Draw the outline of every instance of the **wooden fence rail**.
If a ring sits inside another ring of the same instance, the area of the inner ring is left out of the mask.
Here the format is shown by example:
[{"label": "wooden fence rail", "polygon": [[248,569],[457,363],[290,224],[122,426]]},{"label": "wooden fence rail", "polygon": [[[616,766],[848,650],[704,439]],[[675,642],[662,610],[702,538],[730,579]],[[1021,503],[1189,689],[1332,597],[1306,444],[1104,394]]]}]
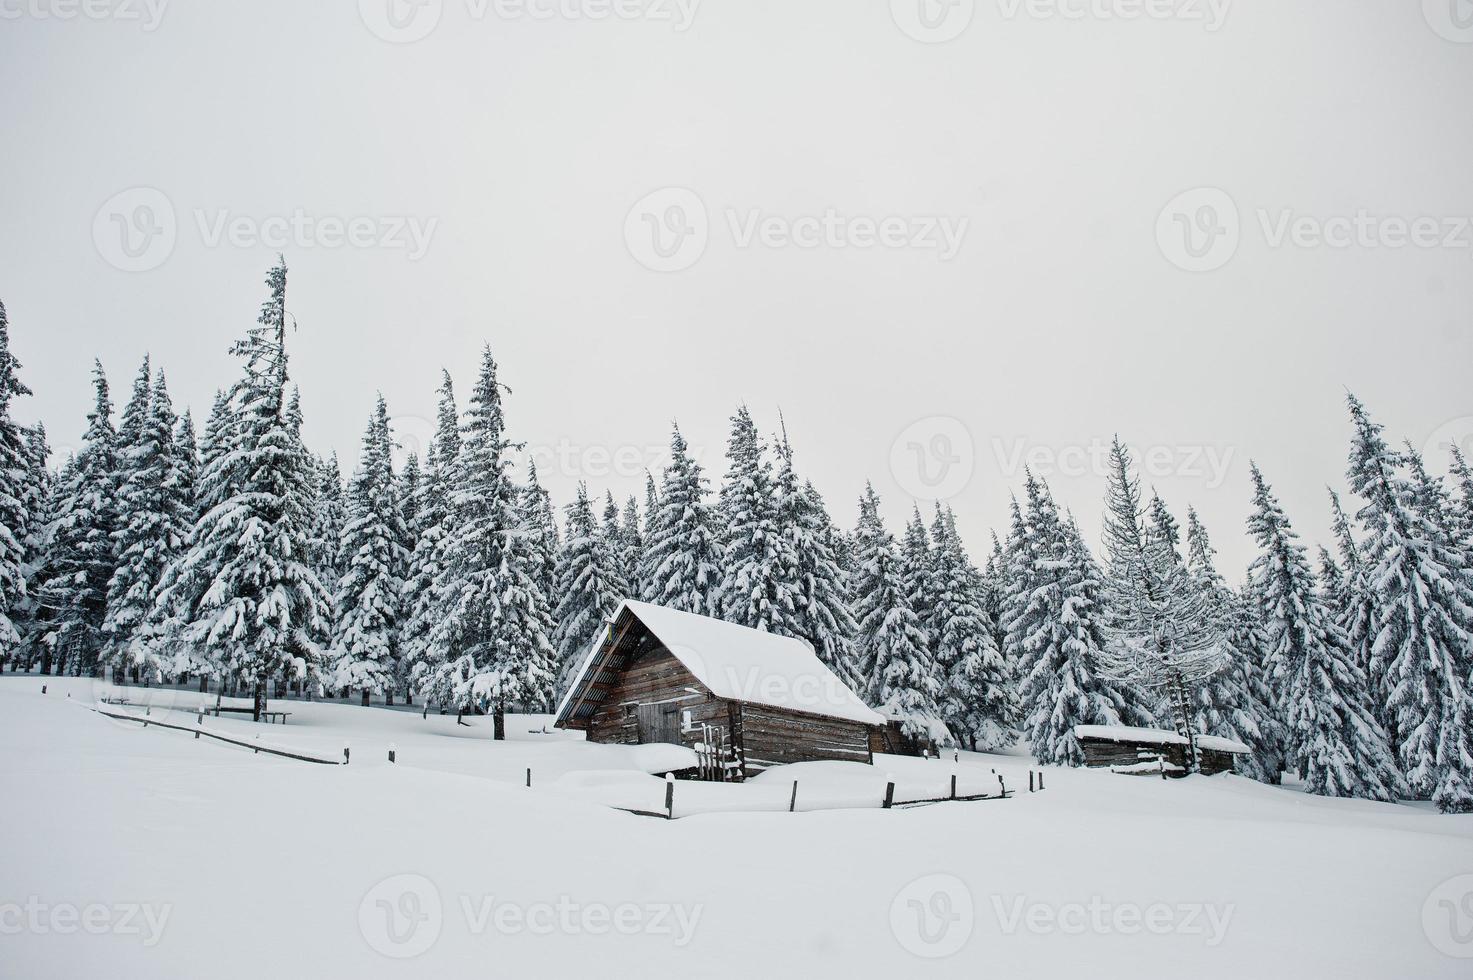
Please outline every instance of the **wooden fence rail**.
[{"label": "wooden fence rail", "polygon": [[257,742],[242,740],[207,730],[199,726],[191,727],[163,722],[150,717],[105,710],[94,706],[81,705],[106,717],[139,723],[146,727],[152,726],[196,734],[197,738],[202,735],[209,738],[273,755],[311,763],[330,765],[342,765],[347,763],[332,759],[326,759],[263,745]]}]

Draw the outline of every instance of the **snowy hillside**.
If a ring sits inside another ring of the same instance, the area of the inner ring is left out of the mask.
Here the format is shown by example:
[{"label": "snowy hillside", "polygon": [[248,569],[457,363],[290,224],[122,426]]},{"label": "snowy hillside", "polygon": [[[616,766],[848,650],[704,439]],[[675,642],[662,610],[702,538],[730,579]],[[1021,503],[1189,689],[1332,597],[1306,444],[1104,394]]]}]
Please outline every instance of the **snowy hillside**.
[{"label": "snowy hillside", "polygon": [[[1016,797],[882,811],[872,790],[892,773],[902,790],[946,783],[950,762],[881,758],[874,769],[835,762],[776,769],[741,787],[677,783],[676,794],[725,793],[713,806],[785,811],[794,777],[799,781],[800,812],[724,812],[661,820],[625,814],[596,802],[602,794],[639,793],[666,747],[608,747],[540,733],[543,717],[510,717],[508,742],[489,741],[489,719],[458,727],[452,717],[330,703],[283,704],[294,713],[286,726],[207,718],[205,726],[328,757],[351,745],[351,765],[310,765],[89,712],[94,682],[32,676],[5,675],[0,681],[0,766],[8,832],[0,837],[0,973],[14,977],[116,975],[148,977],[552,975],[595,965],[607,976],[731,976],[739,955],[744,975],[1112,977],[1141,976],[1467,977],[1468,962],[1444,954],[1461,950],[1443,883],[1473,868],[1473,818],[1438,816],[1427,808],[1319,798],[1230,776],[1171,781],[1049,768],[1043,793],[1027,793],[1028,758],[964,754],[957,769],[962,784],[987,784],[999,769]],[[193,712],[159,707],[150,716],[193,725]],[[839,807],[847,796],[850,808],[801,812],[827,799]]]}]

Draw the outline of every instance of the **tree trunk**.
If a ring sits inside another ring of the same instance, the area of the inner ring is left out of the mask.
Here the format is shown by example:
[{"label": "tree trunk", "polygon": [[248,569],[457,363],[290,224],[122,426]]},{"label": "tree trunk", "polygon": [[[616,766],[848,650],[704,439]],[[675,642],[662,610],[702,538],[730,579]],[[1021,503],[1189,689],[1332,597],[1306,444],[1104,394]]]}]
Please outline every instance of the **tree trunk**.
[{"label": "tree trunk", "polygon": [[390,707],[394,705],[394,693],[391,687],[385,694],[385,705]]},{"label": "tree trunk", "polygon": [[364,688],[361,693],[361,705],[366,707],[370,705],[370,693],[368,688]]},{"label": "tree trunk", "polygon": [[255,682],[254,689],[253,712],[253,720],[260,723],[262,714],[266,706],[266,688],[265,681],[259,679]]},{"label": "tree trunk", "polygon": [[505,740],[505,708],[503,702],[497,701],[494,708],[493,715],[493,740]]}]

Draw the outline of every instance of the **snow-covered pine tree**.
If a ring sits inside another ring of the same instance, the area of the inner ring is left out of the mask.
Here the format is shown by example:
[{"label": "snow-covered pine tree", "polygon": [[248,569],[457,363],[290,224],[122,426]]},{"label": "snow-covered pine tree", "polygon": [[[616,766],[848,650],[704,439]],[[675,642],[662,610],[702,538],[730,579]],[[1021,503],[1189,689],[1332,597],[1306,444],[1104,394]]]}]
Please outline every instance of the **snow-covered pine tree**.
[{"label": "snow-covered pine tree", "polygon": [[947,679],[942,687],[941,707],[949,727],[970,749],[995,752],[1016,742],[1015,730],[1021,714],[1014,680],[996,643],[995,628],[985,607],[979,582],[967,558],[951,509],[942,510],[938,502],[931,530],[932,549],[931,600],[929,612],[939,674]]},{"label": "snow-covered pine tree", "polygon": [[853,585],[855,615],[858,623],[859,674],[868,681],[868,700],[886,717],[901,724],[902,730],[912,737],[928,738],[940,745],[954,741],[943,720],[938,702],[941,691],[922,626],[910,604],[904,581],[904,560],[901,550],[879,515],[880,498],[869,483],[859,503],[859,519],[855,534],[855,557],[858,570]]},{"label": "snow-covered pine tree", "polygon": [[396,493],[400,504],[402,521],[406,529],[405,547],[412,552],[415,541],[418,527],[417,511],[421,497],[420,490],[423,479],[418,452],[410,452],[407,456],[403,468],[396,478]]},{"label": "snow-covered pine tree", "polygon": [[457,707],[487,706],[494,712],[496,737],[504,737],[503,711],[509,706],[544,709],[553,685],[552,620],[547,597],[542,593],[527,530],[522,526],[509,455],[514,446],[505,435],[505,420],[495,360],[487,346],[465,421],[457,477],[449,497],[454,521],[445,542],[445,569],[438,589],[438,613],[428,643],[445,656],[431,685]]},{"label": "snow-covered pine tree", "polygon": [[[151,497],[154,489],[129,485],[132,469],[141,464],[140,455],[153,455],[155,464],[171,452],[172,436],[163,445],[153,444],[156,434],[149,426],[152,390],[151,360],[146,353],[122,412],[115,436],[115,471],[111,481],[117,492],[114,502],[116,524],[113,533],[114,573],[109,579],[103,625],[103,645],[98,655],[100,665],[120,680],[124,667],[131,664],[134,655],[125,648],[131,640],[139,618],[134,610],[123,610],[124,617],[132,616],[132,622],[121,632],[114,622],[114,608],[124,601],[118,589],[128,589],[137,570],[125,567],[130,561],[124,559],[124,549],[135,542],[124,540],[135,517],[132,510],[136,502],[130,499],[130,492]],[[125,571],[125,579],[119,584],[117,571]],[[136,542],[140,548],[145,547],[144,542]]]},{"label": "snow-covered pine tree", "polygon": [[1280,782],[1286,734],[1267,695],[1269,688],[1261,679],[1261,654],[1251,614],[1227,586],[1215,565],[1215,550],[1195,509],[1189,506],[1186,537],[1188,572],[1216,629],[1222,634],[1228,660],[1221,671],[1197,684],[1195,699],[1205,734],[1235,739],[1250,747],[1252,754],[1238,762],[1240,773],[1273,785]]},{"label": "snow-covered pine tree", "polygon": [[343,570],[334,603],[338,618],[331,655],[333,659],[332,685],[338,688],[362,690],[362,703],[368,706],[371,694],[386,694],[390,701],[397,677],[404,577],[409,555],[398,482],[392,469],[392,442],[386,405],[380,394],[365,431],[359,465],[349,487],[346,520],[341,532],[338,564]]},{"label": "snow-covered pine tree", "polygon": [[657,515],[649,526],[640,579],[643,584],[642,600],[678,610],[713,617],[720,616],[723,554],[712,511],[707,499],[707,483],[701,466],[692,456],[678,426],[672,429],[670,463],[665,468]]},{"label": "snow-covered pine tree", "polygon": [[634,597],[642,599],[650,590],[650,584],[646,579],[650,569],[646,550],[650,541],[657,535],[660,512],[660,502],[658,490],[653,476],[647,469],[646,474],[645,501],[643,515],[644,520],[637,564],[633,570],[630,582],[631,593]]},{"label": "snow-covered pine tree", "polygon": [[520,507],[523,522],[531,532],[533,551],[533,563],[538,570],[537,577],[540,588],[555,607],[557,596],[557,557],[562,547],[554,509],[550,494],[540,483],[535,462],[529,462],[528,479],[521,492]]},{"label": "snow-covered pine tree", "polygon": [[777,448],[778,464],[773,486],[775,526],[784,543],[779,552],[790,557],[793,565],[782,571],[783,578],[790,583],[796,604],[788,626],[789,634],[807,642],[819,657],[843,682],[855,689],[863,689],[854,664],[853,638],[858,628],[849,605],[848,583],[831,549],[832,527],[824,502],[811,483],[800,483],[793,462],[793,451],[784,426]]},{"label": "snow-covered pine tree", "polygon": [[33,458],[22,428],[11,417],[11,400],[31,393],[18,377],[19,363],[10,351],[8,321],[4,305],[0,301],[0,668],[17,653],[23,639],[16,623],[27,618],[26,541],[30,532],[31,513],[27,505],[28,491],[33,481]]},{"label": "snow-covered pine tree", "polygon": [[309,459],[300,442],[298,412],[287,390],[286,309],[287,268],[282,260],[266,276],[270,294],[255,326],[231,350],[244,361],[244,376],[233,386],[228,407],[228,423],[215,436],[224,438],[201,473],[202,499],[215,502],[194,526],[185,563],[193,573],[173,579],[159,594],[159,604],[185,624],[176,639],[206,655],[226,677],[234,677],[255,690],[258,712],[264,703],[267,680],[282,673],[300,679],[321,673],[324,655],[318,640],[331,629],[329,593],[311,568],[309,551],[314,490]]},{"label": "snow-covered pine tree", "polygon": [[[330,584],[334,593],[346,570],[340,562],[342,532],[347,519],[347,501],[339,460],[335,452],[326,458],[315,457],[313,462],[314,484],[316,490],[311,522],[311,539],[308,552],[311,565],[321,583]],[[337,622],[338,610],[333,609],[333,623]]]},{"label": "snow-covered pine tree", "polygon": [[559,662],[554,698],[561,702],[591,644],[607,627],[624,596],[615,543],[596,520],[585,484],[580,482],[575,500],[566,506],[564,544],[557,561],[557,605],[554,618],[557,624],[553,639]]},{"label": "snow-covered pine tree", "polygon": [[1446,526],[1439,526],[1438,507],[1425,484],[1409,481],[1397,471],[1404,464],[1418,470],[1418,460],[1390,450],[1360,402],[1351,394],[1347,397],[1355,430],[1348,475],[1352,491],[1367,502],[1358,515],[1366,535],[1362,548],[1373,599],[1371,668],[1384,700],[1387,721],[1412,793],[1457,808],[1473,804],[1464,800],[1472,773],[1466,768],[1468,733],[1457,721],[1470,715],[1465,711],[1473,646],[1473,583],[1464,549],[1454,545]]},{"label": "snow-covered pine tree", "polygon": [[1137,718],[1118,687],[1098,674],[1096,663],[1105,642],[1099,570],[1076,526],[1064,524],[1046,487],[1029,472],[1026,479],[1027,515],[1013,499],[1013,523],[1009,538],[1003,602],[1007,648],[1017,651],[1023,735],[1040,763],[1076,766],[1083,764],[1083,751],[1073,731],[1076,725],[1122,725]]},{"label": "snow-covered pine tree", "polygon": [[[910,605],[918,619],[926,639],[926,648],[935,660],[937,638],[932,630],[932,584],[933,558],[930,538],[917,505],[913,505],[912,517],[907,524],[901,543],[904,585]],[[938,663],[937,681],[944,684],[949,665]]]},{"label": "snow-covered pine tree", "polygon": [[788,572],[797,565],[783,537],[777,533],[773,481],[773,468],[748,409],[743,405],[733,417],[727,450],[728,472],[720,493],[725,563],[724,575],[720,589],[722,600],[721,619],[752,628],[792,636],[797,596]]},{"label": "snow-covered pine tree", "polygon": [[155,594],[172,562],[183,552],[194,522],[191,476],[192,459],[175,442],[177,424],[163,371],[159,372],[147,397],[147,415],[141,427],[120,449],[118,460],[121,479],[118,495],[119,526],[114,539],[119,562],[109,584],[104,632],[108,643],[105,660],[116,672],[130,667],[147,681],[173,673],[173,663],[159,656],[155,647],[142,641],[145,625],[153,611]]},{"label": "snow-covered pine tree", "polygon": [[426,711],[431,700],[447,705],[453,701],[453,690],[436,690],[435,682],[446,678],[438,672],[445,659],[445,651],[434,646],[431,641],[441,599],[438,593],[446,568],[446,545],[457,516],[449,498],[457,478],[460,449],[459,412],[456,406],[452,381],[448,371],[443,371],[437,415],[437,430],[428,452],[428,467],[421,484],[421,499],[416,513],[418,526],[406,576],[405,591],[407,619],[400,635],[402,667],[411,688],[425,696]]},{"label": "snow-covered pine tree", "polygon": [[21,501],[24,517],[21,550],[24,557],[21,570],[25,583],[25,595],[12,614],[13,625],[20,635],[20,645],[12,662],[13,671],[21,664],[27,669],[38,661],[42,652],[43,622],[48,618],[41,602],[41,584],[47,579],[54,552],[52,545],[53,522],[52,511],[57,482],[49,467],[50,450],[44,426],[39,422],[34,426],[21,429],[26,465]]},{"label": "snow-covered pine tree", "polygon": [[203,479],[203,475],[213,469],[220,458],[230,450],[234,437],[232,430],[235,420],[226,391],[217,391],[211,410],[199,442],[199,462],[196,498],[196,520],[221,502],[221,495],[229,489],[226,485]]},{"label": "snow-covered pine tree", "polygon": [[633,597],[639,593],[638,578],[644,545],[644,536],[641,526],[641,517],[636,497],[631,494],[625,501],[620,521],[620,541],[622,557],[622,567],[626,584],[626,596]]},{"label": "snow-covered pine tree", "polygon": [[625,546],[625,534],[620,517],[620,510],[611,493],[607,490],[605,499],[600,528],[609,554],[612,560],[613,586],[614,590],[621,598],[631,596],[630,555]]},{"label": "snow-covered pine tree", "polygon": [[1196,771],[1194,691],[1225,666],[1227,657],[1218,623],[1212,620],[1176,548],[1179,537],[1177,525],[1158,496],[1154,498],[1144,522],[1139,486],[1131,471],[1131,455],[1117,437],[1112,443],[1103,536],[1107,571],[1108,643],[1100,658],[1102,673],[1162,696],[1177,732],[1189,738],[1189,766]]},{"label": "snow-covered pine tree", "polygon": [[1373,713],[1365,677],[1356,665],[1347,638],[1323,608],[1304,549],[1257,466],[1251,465],[1255,510],[1248,520],[1249,531],[1261,550],[1251,568],[1270,668],[1283,701],[1280,709],[1290,735],[1290,758],[1304,780],[1306,791],[1327,796],[1350,796],[1390,801],[1406,789],[1385,734]]},{"label": "snow-covered pine tree", "polygon": [[97,360],[94,367],[95,401],[81,449],[64,473],[56,498],[50,575],[41,587],[41,602],[48,610],[44,641],[58,668],[77,676],[95,669],[104,638],[101,627],[106,613],[107,585],[116,566],[113,537],[116,526],[116,434],[111,420],[112,405],[102,364]]},{"label": "snow-covered pine tree", "polygon": [[1460,447],[1456,444],[1451,447],[1451,473],[1457,492],[1453,513],[1454,525],[1465,548],[1473,548],[1473,472],[1470,468]]}]

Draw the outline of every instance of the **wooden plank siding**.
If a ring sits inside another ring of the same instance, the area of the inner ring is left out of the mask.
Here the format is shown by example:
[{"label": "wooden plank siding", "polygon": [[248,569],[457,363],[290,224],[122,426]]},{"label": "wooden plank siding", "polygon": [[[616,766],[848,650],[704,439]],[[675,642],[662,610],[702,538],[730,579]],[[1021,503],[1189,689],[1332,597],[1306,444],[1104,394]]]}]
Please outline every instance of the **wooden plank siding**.
[{"label": "wooden plank siding", "polygon": [[870,763],[869,726],[863,723],[803,713],[745,702],[740,705],[740,736],[738,744],[742,747],[748,776],[772,766],[799,762],[833,760]]},{"label": "wooden plank siding", "polygon": [[[727,721],[726,703],[715,698],[680,661],[661,646],[642,655],[611,679],[610,686],[589,720],[588,737],[591,741],[639,745],[638,706],[672,704],[691,711],[693,724],[708,723],[725,725]],[[689,745],[698,740],[698,732],[681,732],[680,743]]]}]

